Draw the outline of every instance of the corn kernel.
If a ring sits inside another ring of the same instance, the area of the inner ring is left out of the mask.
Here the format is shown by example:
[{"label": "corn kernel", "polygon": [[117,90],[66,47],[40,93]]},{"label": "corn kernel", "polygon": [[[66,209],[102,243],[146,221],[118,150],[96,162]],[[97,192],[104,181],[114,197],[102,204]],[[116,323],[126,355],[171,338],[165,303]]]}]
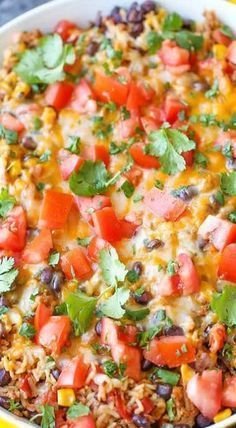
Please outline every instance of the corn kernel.
[{"label": "corn kernel", "polygon": [[70,407],[74,403],[76,399],[75,394],[73,389],[69,389],[63,388],[65,389],[59,389],[57,395],[58,406]]},{"label": "corn kernel", "polygon": [[19,82],[16,86],[13,93],[13,97],[17,99],[21,99],[25,97],[29,94],[30,90],[30,86],[23,82]]},{"label": "corn kernel", "polygon": [[10,164],[9,173],[12,178],[15,178],[21,174],[21,164],[20,160],[15,160]]},{"label": "corn kernel", "polygon": [[228,408],[220,412],[215,416],[213,420],[214,420],[214,423],[217,423],[222,421],[226,419],[231,416],[232,412],[231,409]]},{"label": "corn kernel", "polygon": [[181,367],[181,373],[183,384],[186,385],[190,379],[194,376],[195,373],[193,369],[187,364],[182,364]]},{"label": "corn kernel", "polygon": [[55,121],[57,116],[56,112],[53,108],[49,107],[45,107],[42,116],[42,120],[44,123],[44,124],[49,126],[53,125],[54,121]]},{"label": "corn kernel", "polygon": [[223,60],[225,58],[227,51],[227,47],[225,45],[221,44],[215,44],[213,47],[213,51],[214,55],[217,60]]}]

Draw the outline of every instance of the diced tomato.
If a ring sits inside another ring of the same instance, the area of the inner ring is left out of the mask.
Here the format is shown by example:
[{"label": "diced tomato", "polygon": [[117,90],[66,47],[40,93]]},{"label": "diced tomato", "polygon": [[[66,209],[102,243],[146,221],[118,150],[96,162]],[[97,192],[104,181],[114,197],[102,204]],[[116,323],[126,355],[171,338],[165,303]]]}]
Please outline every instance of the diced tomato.
[{"label": "diced tomato", "polygon": [[144,413],[146,414],[150,414],[154,408],[155,406],[153,402],[150,398],[146,397],[141,400],[141,404],[142,403],[144,409]]},{"label": "diced tomato", "polygon": [[51,316],[47,322],[43,326],[40,330],[37,336],[37,343],[46,348],[50,351],[59,354],[61,350],[65,345],[69,337],[71,329],[71,324],[70,320],[68,316],[63,315],[61,316]]},{"label": "diced tomato", "polygon": [[116,344],[118,341],[118,327],[115,323],[114,321],[109,318],[105,317],[103,317],[101,321],[102,325],[101,332],[101,343],[107,345],[111,346],[112,344]]},{"label": "diced tomato", "polygon": [[223,348],[225,342],[227,338],[226,330],[224,326],[222,324],[216,323],[211,329],[209,335],[210,352],[216,353]]},{"label": "diced tomato", "polygon": [[74,85],[68,82],[57,82],[48,86],[45,93],[45,100],[46,104],[53,107],[57,110],[61,110],[67,106],[71,98],[74,89]]},{"label": "diced tomato", "polygon": [[229,131],[221,132],[215,143],[216,148],[217,147],[219,147],[222,149],[228,144],[230,144],[232,151],[233,157],[236,158],[236,131],[232,130]]},{"label": "diced tomato", "polygon": [[42,302],[40,302],[37,307],[34,318],[34,326],[36,331],[39,332],[40,330],[47,321],[48,321],[52,314],[52,312],[51,308],[47,306]]},{"label": "diced tomato", "polygon": [[137,342],[137,335],[138,331],[136,326],[132,325],[125,325],[123,328],[122,325],[118,332],[118,338],[119,340],[128,344],[131,345]]},{"label": "diced tomato", "polygon": [[78,247],[65,253],[61,258],[61,266],[66,278],[70,280],[74,278],[74,277],[79,280],[85,280],[91,277],[93,273],[89,261],[81,248]]},{"label": "diced tomato", "polygon": [[142,178],[143,174],[142,170],[136,166],[134,165],[133,165],[130,170],[125,173],[124,174],[124,175],[128,180],[129,181],[136,187],[140,182]]},{"label": "diced tomato", "polygon": [[141,124],[139,114],[137,110],[134,110],[130,111],[130,117],[124,120],[123,119],[121,120],[120,121],[118,125],[118,133],[120,137],[120,139],[127,139],[132,137],[135,133],[137,129],[138,128],[139,128]]},{"label": "diced tomato", "polygon": [[131,418],[131,416],[129,412],[126,407],[123,397],[121,397],[121,396],[117,389],[115,389],[112,393],[114,397],[115,406],[121,418],[129,421]]},{"label": "diced tomato", "polygon": [[173,67],[187,65],[188,67],[186,70],[190,69],[190,55],[189,51],[178,46],[175,42],[170,40],[165,40],[167,41],[164,41],[160,50],[158,51],[158,55],[161,59],[164,64],[168,66],[175,66]]},{"label": "diced tomato", "polygon": [[126,221],[128,220],[122,219],[124,220],[120,220],[120,229],[122,238],[130,239],[135,233],[139,225],[134,222]]},{"label": "diced tomato", "polygon": [[97,195],[93,197],[89,197],[75,196],[74,198],[77,208],[78,206],[79,211],[82,216],[87,222],[91,222],[92,216],[91,212],[93,212],[101,209],[106,207],[110,207],[111,206],[111,202],[109,197],[101,195]]},{"label": "diced tomato", "polygon": [[20,382],[19,387],[20,390],[23,391],[26,397],[27,398],[31,398],[33,397],[33,393],[29,382],[30,375],[28,374],[24,376]]},{"label": "diced tomato", "polygon": [[141,143],[135,143],[129,148],[130,153],[136,164],[144,168],[159,168],[160,164],[157,158],[151,155],[147,154],[144,153],[145,144],[140,142]]},{"label": "diced tomato", "polygon": [[221,255],[219,267],[218,272],[218,276],[223,278],[226,280],[236,283],[236,268],[235,270],[236,262],[236,244],[230,244],[224,248],[222,253]]},{"label": "diced tomato", "polygon": [[187,364],[195,361],[195,349],[193,345],[183,336],[171,336],[169,337],[162,337],[159,339],[156,338],[150,341],[149,349],[144,351],[144,357],[156,365],[160,366],[177,367],[183,364]]},{"label": "diced tomato", "polygon": [[224,34],[223,33],[220,29],[216,29],[213,33],[213,37],[214,41],[218,43],[218,44],[222,44],[226,46],[229,46],[232,41],[229,37]]},{"label": "diced tomato", "polygon": [[114,345],[114,342],[111,346],[111,353],[114,360],[117,364],[121,364],[121,363],[125,364],[126,367],[124,375],[130,377],[133,379],[137,381],[139,381],[141,377],[141,354],[140,349],[137,348],[133,346],[130,346],[120,341]]},{"label": "diced tomato", "polygon": [[108,102],[113,101],[119,106],[125,105],[127,100],[129,87],[128,83],[121,83],[118,79],[118,75],[117,77],[113,76],[107,76],[104,74],[96,71],[95,76],[95,80],[93,85],[93,89],[99,100],[103,102]]},{"label": "diced tomato", "polygon": [[56,33],[60,35],[63,40],[63,41],[67,41],[67,40],[70,36],[72,30],[76,28],[76,24],[70,21],[66,20],[60,20],[54,29],[54,33]]},{"label": "diced tomato", "polygon": [[83,164],[84,160],[83,158],[75,154],[70,153],[68,150],[61,149],[58,154],[60,172],[63,180],[67,180],[74,171],[78,171],[78,170],[81,166]]},{"label": "diced tomato", "polygon": [[84,386],[87,376],[89,368],[89,365],[84,363],[82,356],[79,356],[74,358],[69,362],[66,365],[62,370],[62,371],[57,382],[57,388],[67,388],[78,389]]},{"label": "diced tomato", "polygon": [[164,103],[164,110],[166,118],[166,121],[170,123],[174,123],[178,118],[179,113],[182,111],[186,112],[188,110],[188,106],[184,104],[179,100],[176,98],[172,96],[167,96]]},{"label": "diced tomato", "polygon": [[34,264],[40,263],[47,259],[50,251],[53,247],[51,232],[49,229],[42,229],[39,233],[32,241],[27,244],[22,255],[22,259],[25,263]]},{"label": "diced tomato", "polygon": [[204,416],[212,420],[221,408],[222,392],[222,374],[221,370],[204,370],[201,375],[196,373],[190,380],[187,385],[187,394],[189,398]]},{"label": "diced tomato", "polygon": [[153,188],[145,195],[144,200],[144,205],[151,210],[153,214],[163,218],[168,221],[175,221],[179,219],[184,213],[187,207],[186,203],[180,199],[173,196],[164,191],[162,191],[156,188]]},{"label": "diced tomato", "polygon": [[200,289],[200,281],[198,273],[194,264],[190,256],[187,254],[181,253],[177,258],[177,259],[179,266],[178,273],[180,280],[180,284],[181,290],[183,295],[190,295],[199,291]]},{"label": "diced tomato", "polygon": [[80,113],[95,113],[97,109],[97,104],[96,102],[94,93],[89,84],[85,79],[82,79],[76,86],[72,95],[72,97],[68,107]]},{"label": "diced tomato", "polygon": [[24,126],[20,121],[20,120],[16,118],[16,117],[9,113],[3,113],[0,117],[0,122],[3,126],[5,128],[8,130],[16,132],[18,132],[18,133],[24,130]]},{"label": "diced tomato", "polygon": [[66,223],[68,218],[69,213],[71,209],[73,201],[73,195],[67,194],[51,189],[50,189],[45,192],[40,212],[39,227],[43,228],[54,229],[59,229],[63,227]]},{"label": "diced tomato", "polygon": [[102,239],[95,236],[91,239],[91,240],[87,248],[89,258],[94,261],[97,262],[99,258],[99,254],[102,249],[107,249],[109,246],[108,242],[107,242]]},{"label": "diced tomato", "polygon": [[94,144],[84,148],[82,154],[85,159],[88,159],[94,161],[103,161],[107,168],[109,166],[110,158],[109,152],[107,147],[103,144]]},{"label": "diced tomato", "polygon": [[234,376],[227,376],[225,379],[223,387],[222,400],[222,405],[226,407],[230,407],[235,408],[236,406],[236,375]]},{"label": "diced tomato", "polygon": [[47,390],[42,394],[41,394],[39,399],[41,404],[43,405],[48,404],[54,407],[57,406],[57,391],[51,388]]},{"label": "diced tomato", "polygon": [[66,423],[66,411],[63,409],[57,409],[59,410],[55,410],[55,428],[68,428],[68,425]]},{"label": "diced tomato", "polygon": [[152,99],[155,94],[155,92],[150,86],[146,86],[140,82],[131,82],[127,100],[126,107],[128,111],[131,111],[143,106],[147,105]]},{"label": "diced tomato", "polygon": [[203,239],[210,241],[217,250],[221,251],[229,244],[236,242],[236,225],[227,220],[224,220],[218,217],[209,214],[199,228],[198,233]]},{"label": "diced tomato", "polygon": [[1,224],[0,229],[0,249],[8,250],[13,251],[21,251],[25,247],[26,239],[26,226],[27,228],[26,215],[24,210],[21,206],[17,206],[7,213],[6,220]]},{"label": "diced tomato", "polygon": [[166,273],[160,282],[157,287],[157,294],[163,296],[169,296],[173,295],[180,294],[181,291],[180,286],[180,280],[179,275],[173,275],[171,276],[167,274]]},{"label": "diced tomato", "polygon": [[232,64],[236,65],[236,40],[232,41],[228,48],[227,57],[227,58]]},{"label": "diced tomato", "polygon": [[187,166],[191,167],[193,165],[194,161],[194,150],[189,150],[191,151],[183,152],[182,155],[185,161]]},{"label": "diced tomato", "polygon": [[118,241],[122,238],[122,233],[120,225],[120,222],[116,216],[116,215],[113,208],[111,207],[105,207],[105,208],[96,211],[96,212],[92,213],[92,219],[93,221],[96,234],[103,239],[109,242],[113,242]]},{"label": "diced tomato", "polygon": [[96,428],[95,422],[92,414],[89,414],[89,415],[78,417],[80,418],[73,419],[73,420],[70,424],[70,428]]}]

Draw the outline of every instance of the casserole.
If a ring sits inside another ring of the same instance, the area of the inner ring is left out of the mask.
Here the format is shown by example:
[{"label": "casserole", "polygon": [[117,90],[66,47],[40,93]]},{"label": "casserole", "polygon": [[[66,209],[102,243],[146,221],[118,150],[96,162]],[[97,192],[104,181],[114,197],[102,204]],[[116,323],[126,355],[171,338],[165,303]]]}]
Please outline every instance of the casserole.
[{"label": "casserole", "polygon": [[[71,1],[58,1],[38,8],[34,11],[29,12],[21,17],[6,25],[2,28],[0,34],[1,38],[0,41],[2,48],[8,45],[10,40],[10,35],[15,31],[32,29],[37,27],[46,31],[50,30],[52,21],[59,20],[66,17],[66,18],[75,20],[75,2]],[[196,5],[191,5],[185,1],[173,2],[164,1],[162,5],[171,10],[175,10],[185,17],[190,19],[193,15],[196,20],[200,19],[202,10],[206,8],[214,8],[228,25],[233,26],[233,22],[235,14],[235,10],[233,5],[223,3],[223,2],[200,2]],[[88,23],[94,16],[93,10],[89,6],[88,11],[84,5],[83,5],[77,19],[82,25]],[[109,13],[112,5],[108,2],[103,1],[99,6],[104,13],[104,14]],[[226,426],[226,420],[224,422],[214,425],[217,427]],[[235,418],[233,415],[227,422],[235,422]],[[123,2],[125,3],[120,2],[120,4],[125,6],[130,3]],[[78,5],[76,1],[76,10],[78,9]],[[23,422],[19,422],[19,424],[23,424]],[[94,9],[97,8],[95,4]],[[62,7],[65,6],[66,10]],[[10,415],[9,418],[13,418]]]}]

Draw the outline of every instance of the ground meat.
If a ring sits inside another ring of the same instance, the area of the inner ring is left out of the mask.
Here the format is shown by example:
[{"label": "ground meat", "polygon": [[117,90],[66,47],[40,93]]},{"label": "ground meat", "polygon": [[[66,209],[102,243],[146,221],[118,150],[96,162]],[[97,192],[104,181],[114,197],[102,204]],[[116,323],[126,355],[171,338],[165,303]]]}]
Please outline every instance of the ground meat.
[{"label": "ground meat", "polygon": [[194,420],[196,416],[198,413],[198,411],[188,398],[185,391],[183,387],[177,386],[173,388],[172,397],[175,403],[176,409],[176,414],[175,423],[188,424],[186,425],[193,426],[194,424]]}]

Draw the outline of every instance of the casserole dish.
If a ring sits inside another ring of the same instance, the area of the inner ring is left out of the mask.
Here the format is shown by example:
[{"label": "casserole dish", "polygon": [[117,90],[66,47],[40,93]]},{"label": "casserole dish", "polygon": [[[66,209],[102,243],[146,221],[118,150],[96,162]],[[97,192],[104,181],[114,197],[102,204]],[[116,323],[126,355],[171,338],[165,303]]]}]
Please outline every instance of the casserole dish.
[{"label": "casserole dish", "polygon": [[[17,32],[30,30],[38,28],[46,32],[50,31],[55,22],[65,19],[76,21],[82,26],[86,26],[94,17],[98,7],[95,1],[93,1],[87,5],[82,2],[80,7],[80,2],[73,0],[58,0],[47,4],[27,13],[2,27],[0,31],[0,53],[9,45],[12,34]],[[180,14],[183,18],[190,19],[192,18],[197,21],[201,21],[203,11],[213,9],[224,23],[234,28],[236,15],[236,11],[235,6],[219,0],[199,1],[196,3],[192,4],[186,0],[177,0],[174,2],[171,0],[165,0],[157,2],[171,12],[174,11]],[[1,417],[19,427],[30,426],[30,423],[22,421],[1,409],[0,417]],[[114,5],[111,1],[100,0],[99,4],[99,9],[104,15],[108,14]],[[221,428],[236,424],[236,416],[234,415],[225,420],[214,425],[215,428]],[[119,1],[120,6],[129,7],[130,1]],[[0,426],[7,426],[7,422],[0,421]]]}]

